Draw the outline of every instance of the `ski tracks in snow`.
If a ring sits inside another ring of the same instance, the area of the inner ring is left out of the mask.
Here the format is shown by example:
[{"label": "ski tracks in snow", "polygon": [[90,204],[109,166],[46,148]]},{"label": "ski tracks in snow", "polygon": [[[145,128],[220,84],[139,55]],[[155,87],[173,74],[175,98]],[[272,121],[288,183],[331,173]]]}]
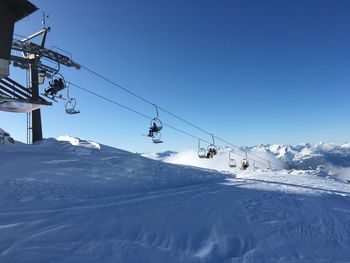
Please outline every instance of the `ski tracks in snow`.
[{"label": "ski tracks in snow", "polygon": [[[17,260],[21,262],[73,262],[79,260],[85,262],[101,261],[106,262],[130,262],[130,255],[141,255],[145,259],[151,259],[158,262],[330,262],[340,260],[350,260],[349,244],[350,226],[348,221],[350,201],[347,188],[339,187],[331,182],[330,186],[300,177],[293,181],[283,175],[259,174],[242,174],[237,178],[158,190],[143,190],[136,193],[118,194],[80,200],[79,192],[67,187],[52,190],[58,193],[70,192],[71,199],[64,199],[59,206],[59,200],[44,199],[42,203],[28,202],[29,206],[16,208],[14,201],[9,207],[3,204],[0,214],[0,261]],[[32,179],[31,184],[38,183]],[[304,180],[301,184],[297,179]]]}]

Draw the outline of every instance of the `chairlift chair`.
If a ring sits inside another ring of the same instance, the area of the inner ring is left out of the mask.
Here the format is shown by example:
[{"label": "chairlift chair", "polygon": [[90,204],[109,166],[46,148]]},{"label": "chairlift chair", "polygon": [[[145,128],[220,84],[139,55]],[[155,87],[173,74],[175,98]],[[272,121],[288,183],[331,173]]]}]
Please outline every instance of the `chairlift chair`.
[{"label": "chairlift chair", "polygon": [[200,147],[200,138],[198,141],[198,157],[201,158],[207,158],[207,150],[204,148]]},{"label": "chairlift chair", "polygon": [[232,150],[229,154],[229,167],[233,168],[237,167],[237,164],[235,159],[231,157],[232,152],[233,154]]},{"label": "chairlift chair", "polygon": [[245,157],[246,158],[242,159],[241,164],[241,169],[245,170],[250,166],[248,158],[247,152],[244,148]]},{"label": "chairlift chair", "polygon": [[49,82],[49,86],[55,90],[53,91],[57,91],[57,92],[66,88],[66,82],[63,76],[59,73],[54,73],[56,74],[53,74],[50,81]]},{"label": "chairlift chair", "polygon": [[245,170],[249,167],[249,163],[248,159],[244,158],[243,160],[242,158],[241,165],[243,170]]},{"label": "chairlift chair", "polygon": [[213,135],[211,133],[212,138],[212,142],[213,140],[212,144],[210,144],[207,148],[207,157],[209,152],[210,155],[208,156],[211,157],[211,158],[217,154],[218,150],[216,145],[215,144],[215,140]]},{"label": "chairlift chair", "polygon": [[159,132],[153,132],[152,141],[154,141],[152,142],[156,144],[163,143],[163,141],[161,139],[161,133]]},{"label": "chairlift chair", "polygon": [[212,157],[216,155],[218,150],[217,149],[216,145],[212,144],[210,144],[207,148],[207,153],[211,153],[213,155],[209,156]]},{"label": "chairlift chair", "polygon": [[71,97],[70,96],[69,91],[69,87],[67,84],[67,101],[65,105],[65,111],[66,113],[71,115],[75,114],[79,114],[80,112],[80,111],[76,109],[76,99]]},{"label": "chairlift chair", "polygon": [[81,112],[78,110],[76,110],[76,99],[74,98],[69,98],[65,105],[65,109],[66,113],[71,115],[75,114],[79,114]]},{"label": "chairlift chair", "polygon": [[56,101],[55,98],[63,99],[62,95],[57,95],[58,92],[66,88],[67,88],[66,82],[64,78],[60,73],[56,72],[51,76],[51,80],[49,82],[49,87],[47,87],[44,91],[45,93],[41,95],[43,95],[52,100]]},{"label": "chairlift chair", "polygon": [[152,130],[154,132],[160,132],[162,130],[163,126],[163,125],[160,119],[159,118],[159,114],[157,105],[154,104],[156,111],[156,117],[153,118],[150,123],[150,130]]},{"label": "chairlift chair", "polygon": [[156,109],[156,117],[151,120],[150,125],[149,131],[148,133],[148,137],[151,137],[153,142],[154,143],[158,144],[159,143],[163,143],[163,141],[161,139],[161,135],[160,131],[162,130],[163,126],[162,122],[161,121],[158,117],[159,117],[159,114],[158,109],[156,105],[154,105]]},{"label": "chairlift chair", "polygon": [[153,118],[150,123],[150,129],[154,130],[152,131],[155,132],[160,132],[162,130],[163,126],[161,120],[157,118]]}]

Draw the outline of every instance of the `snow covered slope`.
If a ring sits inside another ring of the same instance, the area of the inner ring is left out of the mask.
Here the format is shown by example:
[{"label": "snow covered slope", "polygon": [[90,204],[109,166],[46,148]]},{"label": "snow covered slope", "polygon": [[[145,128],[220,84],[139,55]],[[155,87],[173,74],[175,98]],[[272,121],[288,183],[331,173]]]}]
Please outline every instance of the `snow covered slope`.
[{"label": "snow covered slope", "polygon": [[140,155],[144,157],[156,160],[161,160],[161,161],[167,158],[177,154],[177,152],[168,150],[168,151],[161,152],[155,153],[157,152],[149,153],[141,153]]},{"label": "snow covered slope", "polygon": [[34,145],[0,145],[0,262],[240,262],[350,262],[350,185],[328,177],[315,176],[316,171],[285,171],[273,172],[266,170],[240,171],[237,175],[187,167],[182,165],[174,165],[145,158],[138,155],[88,141],[66,136],[58,139],[49,139]]}]

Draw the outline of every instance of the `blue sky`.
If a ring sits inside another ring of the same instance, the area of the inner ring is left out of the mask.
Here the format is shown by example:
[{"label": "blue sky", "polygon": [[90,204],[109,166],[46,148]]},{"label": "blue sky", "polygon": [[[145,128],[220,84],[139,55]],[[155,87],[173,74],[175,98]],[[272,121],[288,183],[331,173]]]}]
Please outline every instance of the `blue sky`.
[{"label": "blue sky", "polygon": [[[350,127],[349,117],[350,51],[350,2],[345,0],[271,1],[159,1],[101,1],[102,5],[97,7],[96,1],[55,1],[33,0],[31,1],[51,16],[46,23],[52,27],[47,46],[57,46],[72,53],[75,61],[98,72],[162,107],[237,145],[248,145],[264,143],[337,142],[349,141]],[[72,88],[71,92],[78,100],[78,107],[82,113],[74,116],[66,116],[62,102],[43,110],[44,137],[54,137],[67,134],[96,141],[132,151],[155,151],[168,149],[179,150],[196,146],[197,142],[192,138],[169,129],[163,131],[164,145],[153,145],[147,137],[140,136],[147,132],[149,121],[114,105]],[[64,68],[62,72],[67,80],[122,103],[148,115],[155,114],[154,108],[84,71]],[[1,127],[7,130],[16,138],[26,141],[26,115],[0,112]],[[17,24],[15,30],[17,34],[28,35],[40,28],[41,10]],[[178,121],[165,113],[159,112],[163,121],[208,140],[209,136]],[[26,73],[12,69],[13,77],[23,82]]]}]

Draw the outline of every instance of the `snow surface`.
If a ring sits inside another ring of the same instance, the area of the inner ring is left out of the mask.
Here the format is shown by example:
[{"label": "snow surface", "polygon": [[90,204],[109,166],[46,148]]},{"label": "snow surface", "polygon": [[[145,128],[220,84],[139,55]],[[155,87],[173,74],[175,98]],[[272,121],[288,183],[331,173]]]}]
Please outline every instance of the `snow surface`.
[{"label": "snow surface", "polygon": [[[48,139],[33,145],[0,145],[0,262],[350,262],[350,185],[327,175],[321,176],[323,170],[288,170],[274,171],[262,169],[221,173],[215,171],[165,163],[89,141],[66,136],[58,139]],[[208,162],[217,162],[214,158]]]}]

